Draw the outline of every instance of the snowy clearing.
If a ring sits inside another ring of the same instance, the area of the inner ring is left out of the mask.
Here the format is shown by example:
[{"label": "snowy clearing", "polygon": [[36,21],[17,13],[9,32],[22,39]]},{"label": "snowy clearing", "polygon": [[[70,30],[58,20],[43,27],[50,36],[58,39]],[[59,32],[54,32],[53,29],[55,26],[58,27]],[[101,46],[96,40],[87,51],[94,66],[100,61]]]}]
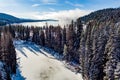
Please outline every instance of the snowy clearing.
[{"label": "snowy clearing", "polygon": [[[19,65],[19,69],[20,71],[16,72],[19,73],[15,75],[17,76],[16,79],[14,78],[16,80],[23,80],[25,79],[26,80],[83,80],[80,73],[76,74],[68,69],[67,69],[63,63],[64,62],[62,62],[58,60],[53,56],[44,51],[43,49],[38,46],[34,44],[29,42],[26,42],[19,40],[15,41],[14,40],[14,44],[16,48],[17,56]],[[19,78],[20,72],[21,70],[21,74],[23,77],[25,77],[23,78],[20,76],[22,79]]]}]

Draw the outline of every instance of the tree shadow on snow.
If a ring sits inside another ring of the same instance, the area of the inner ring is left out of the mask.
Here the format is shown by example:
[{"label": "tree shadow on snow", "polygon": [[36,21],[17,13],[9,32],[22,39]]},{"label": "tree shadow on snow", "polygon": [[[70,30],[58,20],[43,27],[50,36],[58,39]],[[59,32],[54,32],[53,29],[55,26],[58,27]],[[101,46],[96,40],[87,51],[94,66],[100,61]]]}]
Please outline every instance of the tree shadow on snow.
[{"label": "tree shadow on snow", "polygon": [[28,57],[24,51],[23,52],[23,48],[17,48],[17,50],[21,52],[23,56],[24,55],[26,57]]},{"label": "tree shadow on snow", "polygon": [[48,57],[48,58],[60,60],[62,59],[63,55],[60,54],[55,51],[54,50],[47,47],[44,47],[40,46],[41,49],[45,52],[53,56],[53,57],[46,56]]},{"label": "tree shadow on snow", "polygon": [[[61,55],[58,54],[58,53],[51,49],[46,47],[37,46],[35,43],[31,42],[26,42],[22,44],[22,47],[21,44],[18,48],[17,46],[17,50],[21,52],[22,54],[23,55],[27,58],[28,57],[26,53],[23,48],[23,47],[27,49],[33,53],[38,56],[39,53],[41,53],[47,57],[53,59],[60,59]],[[41,49],[50,54],[53,56],[54,56],[54,58],[47,55],[47,54],[40,50]]]},{"label": "tree shadow on snow", "polygon": [[47,55],[39,49],[41,48],[35,44],[31,42],[27,42],[24,44],[27,44],[26,48],[30,51],[36,55],[39,55],[37,54],[41,53],[47,57],[49,56]]}]

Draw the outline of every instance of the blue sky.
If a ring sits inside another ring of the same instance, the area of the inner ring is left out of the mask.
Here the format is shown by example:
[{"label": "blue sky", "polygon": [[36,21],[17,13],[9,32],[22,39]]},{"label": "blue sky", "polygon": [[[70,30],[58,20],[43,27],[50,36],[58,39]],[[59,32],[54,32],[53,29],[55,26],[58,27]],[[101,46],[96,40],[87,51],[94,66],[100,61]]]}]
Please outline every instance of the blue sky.
[{"label": "blue sky", "polygon": [[0,0],[0,12],[2,13],[6,13],[14,15],[18,17],[26,18],[43,19],[49,18],[62,19],[68,20],[69,19],[76,19],[78,17],[88,14],[93,11],[96,10],[102,9],[105,8],[111,8],[120,7],[120,0]]}]

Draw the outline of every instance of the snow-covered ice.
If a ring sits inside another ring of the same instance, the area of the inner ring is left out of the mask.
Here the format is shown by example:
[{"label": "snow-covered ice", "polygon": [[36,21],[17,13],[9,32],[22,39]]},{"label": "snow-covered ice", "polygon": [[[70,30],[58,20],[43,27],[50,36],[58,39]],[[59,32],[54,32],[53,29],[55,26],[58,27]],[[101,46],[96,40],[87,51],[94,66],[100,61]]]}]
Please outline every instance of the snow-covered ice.
[{"label": "snow-covered ice", "polygon": [[19,64],[19,70],[21,71],[21,75],[26,79],[24,80],[83,80],[80,73],[76,74],[68,69],[67,69],[63,63],[63,62],[60,61],[55,58],[55,57],[44,51],[45,50],[41,48],[33,43],[21,41],[22,40],[18,40],[14,41],[14,44],[16,48],[17,56]]}]

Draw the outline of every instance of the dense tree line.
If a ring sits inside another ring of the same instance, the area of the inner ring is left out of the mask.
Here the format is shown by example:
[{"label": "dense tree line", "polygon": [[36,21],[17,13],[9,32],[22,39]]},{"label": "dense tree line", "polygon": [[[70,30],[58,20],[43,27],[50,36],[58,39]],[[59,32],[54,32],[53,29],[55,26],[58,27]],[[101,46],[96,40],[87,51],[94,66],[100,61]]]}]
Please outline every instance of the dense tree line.
[{"label": "dense tree line", "polygon": [[119,36],[120,28],[120,24],[116,23],[108,22],[99,22],[99,24],[95,24],[97,23],[93,21],[92,22],[88,22],[90,23],[88,24],[85,32],[83,30],[80,45],[80,61],[82,68],[82,74],[85,80],[116,80],[114,79],[119,80],[120,78],[120,52],[119,54],[120,48],[119,43],[120,39]]},{"label": "dense tree line", "polygon": [[4,67],[6,74],[6,80],[11,80],[10,77],[11,74],[15,74],[16,72],[16,55],[15,48],[14,48],[12,36],[10,32],[10,28],[8,27],[0,27],[0,60],[4,65],[5,63]]},{"label": "dense tree line", "polygon": [[80,64],[82,68],[82,75],[84,79],[85,80],[119,80],[120,78],[120,48],[119,44],[120,40],[120,25],[119,21],[120,17],[120,9],[118,8],[116,9],[106,9],[95,12],[92,13],[86,16],[79,19],[80,20],[82,20],[86,22],[86,27],[85,31],[83,30],[81,34],[80,47],[79,49],[80,53]]},{"label": "dense tree line", "polygon": [[[82,24],[79,20],[76,24],[73,20],[70,25],[65,26],[62,28],[59,24],[58,26],[54,26],[46,24],[45,26],[41,27],[37,27],[31,26],[31,27],[19,25],[9,25],[10,31],[12,35],[14,38],[23,40],[35,42],[37,44],[43,46],[48,47],[54,50],[60,54],[60,55],[64,55],[64,59],[67,61],[74,61],[78,63],[79,63],[79,54],[78,52],[79,48],[80,38],[82,30]],[[64,50],[65,45],[66,47]]]},{"label": "dense tree line", "polygon": [[4,22],[0,20],[0,26],[6,25],[6,22]]}]

